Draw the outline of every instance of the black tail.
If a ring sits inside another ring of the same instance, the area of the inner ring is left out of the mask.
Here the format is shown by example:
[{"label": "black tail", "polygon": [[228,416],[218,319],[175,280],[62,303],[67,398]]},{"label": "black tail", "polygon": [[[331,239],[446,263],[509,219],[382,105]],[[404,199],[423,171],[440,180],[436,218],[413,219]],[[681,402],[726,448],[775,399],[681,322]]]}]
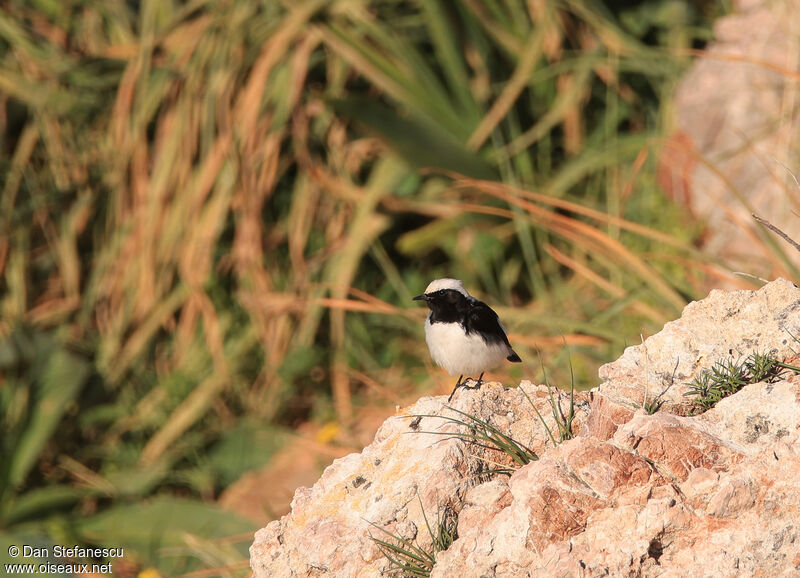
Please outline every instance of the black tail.
[{"label": "black tail", "polygon": [[521,362],[521,358],[512,350],[511,354],[507,358],[508,361],[512,362],[517,363]]}]

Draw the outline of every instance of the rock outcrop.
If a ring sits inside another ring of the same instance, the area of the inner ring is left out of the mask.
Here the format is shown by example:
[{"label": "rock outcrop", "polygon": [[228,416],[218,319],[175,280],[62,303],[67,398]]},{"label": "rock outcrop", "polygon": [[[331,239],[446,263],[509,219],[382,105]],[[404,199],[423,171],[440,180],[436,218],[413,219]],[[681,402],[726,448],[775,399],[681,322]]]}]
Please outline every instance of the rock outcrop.
[{"label": "rock outcrop", "polygon": [[[495,383],[460,391],[449,408],[444,397],[425,398],[386,421],[365,451],[335,461],[312,488],[297,490],[290,514],[260,530],[250,551],[254,576],[378,576],[392,569],[369,536],[387,539],[379,527],[428,547],[430,540],[422,510],[432,524],[439,515],[458,515],[458,538],[446,551],[438,553],[431,576],[777,576],[800,575],[800,375],[787,370],[777,382],[749,384],[701,415],[690,416],[684,394],[698,372],[725,358],[740,359],[756,350],[796,363],[800,334],[800,289],[781,279],[757,291],[713,292],[707,299],[688,305],[682,317],[601,370],[604,383],[590,393],[577,396],[575,426],[578,435],[554,447],[532,405],[556,431],[546,387],[523,382],[519,388],[505,389]],[[475,432],[449,418],[468,421],[455,410],[472,414],[530,448],[540,457],[508,475],[490,475],[487,470],[512,463],[504,454],[451,434]],[[649,416],[641,407],[655,401],[661,405]],[[559,402],[566,411],[566,396],[562,393]]]}]

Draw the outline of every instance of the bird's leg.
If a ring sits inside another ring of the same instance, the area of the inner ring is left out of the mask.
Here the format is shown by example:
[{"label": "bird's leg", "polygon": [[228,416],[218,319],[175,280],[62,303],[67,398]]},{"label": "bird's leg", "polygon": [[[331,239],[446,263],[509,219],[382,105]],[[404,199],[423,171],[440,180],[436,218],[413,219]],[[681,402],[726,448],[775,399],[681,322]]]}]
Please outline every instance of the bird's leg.
[{"label": "bird's leg", "polygon": [[476,385],[479,386],[482,384],[482,378],[484,374],[484,372],[482,372],[479,377]]},{"label": "bird's leg", "polygon": [[458,380],[453,390],[448,398],[448,403],[450,402],[455,392],[462,384],[463,375],[461,375]]}]

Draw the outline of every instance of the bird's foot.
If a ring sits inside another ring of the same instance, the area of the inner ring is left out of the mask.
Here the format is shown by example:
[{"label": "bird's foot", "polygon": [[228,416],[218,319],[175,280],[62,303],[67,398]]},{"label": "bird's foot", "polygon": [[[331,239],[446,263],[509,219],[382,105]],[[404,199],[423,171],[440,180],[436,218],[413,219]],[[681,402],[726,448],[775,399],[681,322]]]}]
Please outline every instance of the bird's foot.
[{"label": "bird's foot", "polygon": [[458,378],[458,383],[456,383],[456,387],[447,399],[448,404],[455,394],[457,389],[460,387],[464,387],[468,389],[480,389],[483,384],[483,372],[480,376],[477,380],[473,377],[469,377],[465,379],[463,375]]},{"label": "bird's foot", "polygon": [[[455,393],[459,387],[464,387],[470,389],[480,389],[481,385],[484,383],[482,378],[484,374],[482,372],[477,380],[468,376],[465,380],[461,375],[454,389],[448,398],[448,403],[451,401]],[[469,381],[471,384],[467,385]]]},{"label": "bird's foot", "polygon": [[451,401],[454,395],[457,390],[462,384],[463,375],[461,375],[458,380],[453,390],[448,398],[448,403]]},{"label": "bird's foot", "polygon": [[484,382],[482,378],[483,378],[484,373],[481,373],[478,379],[476,380],[473,378],[468,378],[472,383],[472,388],[470,389],[479,389],[480,387]]}]

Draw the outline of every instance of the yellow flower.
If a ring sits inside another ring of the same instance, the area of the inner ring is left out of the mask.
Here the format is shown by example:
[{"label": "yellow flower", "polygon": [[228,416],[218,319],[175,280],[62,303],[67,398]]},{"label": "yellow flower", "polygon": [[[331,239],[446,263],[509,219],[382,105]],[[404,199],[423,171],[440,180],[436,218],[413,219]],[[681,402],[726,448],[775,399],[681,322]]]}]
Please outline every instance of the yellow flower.
[{"label": "yellow flower", "polygon": [[340,429],[336,422],[328,422],[317,432],[315,437],[317,442],[321,443],[326,444],[334,440],[339,433]]}]

